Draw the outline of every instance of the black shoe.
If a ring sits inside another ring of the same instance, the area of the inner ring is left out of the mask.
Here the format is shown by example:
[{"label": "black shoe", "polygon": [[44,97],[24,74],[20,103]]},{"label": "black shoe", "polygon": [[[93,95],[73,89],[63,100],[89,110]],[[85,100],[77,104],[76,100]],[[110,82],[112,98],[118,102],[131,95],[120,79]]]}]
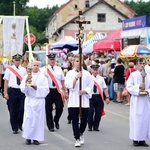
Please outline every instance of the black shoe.
[{"label": "black shoe", "polygon": [[22,127],[20,125],[19,129],[22,131]]},{"label": "black shoe", "polygon": [[49,128],[50,133],[51,132],[54,132],[54,128]]},{"label": "black shoe", "polygon": [[60,128],[59,123],[55,123],[56,130],[57,129],[59,129]]},{"label": "black shoe", "polygon": [[92,131],[91,127],[90,129],[89,127],[88,131]]},{"label": "black shoe", "polygon": [[113,102],[118,103],[123,103],[123,101],[113,100]]},{"label": "black shoe", "polygon": [[137,146],[135,147],[139,146],[139,142],[137,141],[133,141],[133,146]]},{"label": "black shoe", "polygon": [[92,129],[95,131],[99,131],[99,129]]},{"label": "black shoe", "polygon": [[68,120],[68,124],[71,124],[71,120]]},{"label": "black shoe", "polygon": [[30,139],[26,139],[26,143],[25,141],[26,145],[30,145],[31,144],[31,140]]},{"label": "black shoe", "polygon": [[15,130],[14,129],[13,134],[18,134],[18,132],[19,131]]},{"label": "black shoe", "polygon": [[148,147],[150,146],[144,141],[139,141],[139,146]]},{"label": "black shoe", "polygon": [[35,145],[39,145],[40,144],[39,141],[35,140],[33,140],[33,144]]}]

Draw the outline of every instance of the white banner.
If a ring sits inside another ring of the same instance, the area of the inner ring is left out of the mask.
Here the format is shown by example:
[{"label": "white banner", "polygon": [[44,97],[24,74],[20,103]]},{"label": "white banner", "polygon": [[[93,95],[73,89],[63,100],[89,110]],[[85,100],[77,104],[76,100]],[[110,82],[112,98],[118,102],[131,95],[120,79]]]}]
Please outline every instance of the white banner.
[{"label": "white banner", "polygon": [[3,56],[3,37],[2,26],[1,17],[0,20],[0,58],[4,57]]},{"label": "white banner", "polygon": [[4,51],[3,55],[7,57],[11,57],[16,54],[18,53],[18,54],[22,55],[23,53],[23,47],[24,29],[25,21],[26,17],[22,16],[4,16],[2,17],[3,23],[3,41]]}]

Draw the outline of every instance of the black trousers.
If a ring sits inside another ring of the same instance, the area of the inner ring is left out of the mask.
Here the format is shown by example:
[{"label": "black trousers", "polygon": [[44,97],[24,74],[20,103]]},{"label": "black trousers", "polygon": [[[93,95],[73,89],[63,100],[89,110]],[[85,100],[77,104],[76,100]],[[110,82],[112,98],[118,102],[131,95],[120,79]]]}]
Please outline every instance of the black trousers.
[{"label": "black trousers", "polygon": [[69,121],[73,120],[71,118],[70,112],[70,108],[68,108],[68,116],[67,117],[68,121]]},{"label": "black trousers", "polygon": [[98,129],[99,127],[100,122],[101,120],[101,116],[104,105],[103,100],[102,100],[100,95],[92,95],[92,98],[90,100],[90,105],[88,117],[88,125],[89,129]]},{"label": "black trousers", "polygon": [[1,89],[2,95],[4,98],[4,78],[3,80],[4,74],[2,74],[1,79]]},{"label": "black trousers", "polygon": [[[62,99],[60,93],[58,93],[57,89],[50,89],[50,91],[48,95],[47,95],[45,99],[46,101],[45,105],[46,111],[46,117],[47,125],[48,129],[54,128],[54,121],[57,124],[58,123],[63,111],[63,104]],[[53,104],[55,104],[55,115],[53,118]]]},{"label": "black trousers", "polygon": [[79,139],[81,134],[83,134],[86,128],[87,124],[88,114],[88,109],[90,108],[82,108],[82,116],[79,124],[79,108],[69,108],[70,114],[72,121],[72,126],[74,137],[75,139]]},{"label": "black trousers", "polygon": [[10,121],[13,132],[15,130],[19,130],[17,129],[22,128],[23,119],[24,111],[24,106],[25,94],[20,91],[22,90],[13,88],[8,88],[9,101],[8,99],[7,102],[7,103],[10,116]]}]

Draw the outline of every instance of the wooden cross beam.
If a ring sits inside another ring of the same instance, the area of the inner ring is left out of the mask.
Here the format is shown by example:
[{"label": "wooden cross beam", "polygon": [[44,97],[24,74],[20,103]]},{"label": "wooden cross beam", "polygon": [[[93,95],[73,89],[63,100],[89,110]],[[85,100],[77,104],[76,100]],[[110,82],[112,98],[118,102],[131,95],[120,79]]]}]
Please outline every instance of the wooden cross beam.
[{"label": "wooden cross beam", "polygon": [[[79,20],[72,22],[79,25],[78,26],[79,32],[78,30],[79,34],[78,36],[79,44],[79,50],[80,64],[80,71],[82,71],[83,58],[82,55],[82,46],[84,39],[84,29],[83,24],[90,24],[90,21],[85,21],[85,19],[83,15],[82,16],[82,11],[79,11],[79,18],[78,16]],[[82,98],[80,95],[79,100],[79,108],[80,118],[82,118]],[[82,78],[80,78],[79,83],[80,83],[79,90],[83,89],[82,88]]]}]

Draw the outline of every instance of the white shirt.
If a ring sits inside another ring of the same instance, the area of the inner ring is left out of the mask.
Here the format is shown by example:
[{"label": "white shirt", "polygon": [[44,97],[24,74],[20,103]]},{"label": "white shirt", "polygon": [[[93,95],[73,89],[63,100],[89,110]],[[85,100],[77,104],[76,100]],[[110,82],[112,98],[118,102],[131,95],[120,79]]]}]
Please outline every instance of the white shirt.
[{"label": "white shirt", "polygon": [[103,74],[101,75],[106,76],[107,76],[107,63],[103,63],[105,64],[102,64],[101,69],[102,67],[102,72]]},{"label": "white shirt", "polygon": [[[68,71],[66,75],[65,81],[65,85],[69,90],[68,107],[77,107],[78,109],[79,105],[79,78],[76,82],[75,87],[73,87],[73,82],[77,74],[77,73],[74,69],[69,71]],[[81,96],[82,100],[82,108],[88,108],[89,106],[89,99],[91,98],[92,94],[93,84],[94,86],[93,80],[91,74],[87,71],[83,69],[82,72],[82,89],[86,91],[87,93],[88,94],[84,94]]]},{"label": "white shirt", "polygon": [[146,73],[150,73],[150,67],[147,63],[147,65],[145,65],[145,71]]},{"label": "white shirt", "polygon": [[[5,72],[5,74],[3,78],[4,80],[8,80],[9,82],[8,83],[8,87],[16,88],[20,88],[20,85],[17,84],[17,81],[16,76],[8,67]],[[15,70],[23,77],[27,74],[26,69],[24,67],[20,66],[18,68],[14,65],[10,66]]]},{"label": "white shirt", "polygon": [[5,74],[5,71],[9,64],[8,61],[8,59],[4,58],[2,62],[2,74]]},{"label": "white shirt", "polygon": [[[96,76],[96,77],[92,75],[92,79],[96,82],[98,83],[101,88],[102,92],[104,91],[102,90],[108,87],[106,86],[104,78],[99,75]],[[100,94],[98,90],[98,88],[96,93],[93,92],[93,90],[92,90],[92,94]]]},{"label": "white shirt", "polygon": [[51,88],[55,89],[57,87],[52,85],[52,80],[47,72],[47,68],[48,66],[48,68],[54,76],[58,83],[61,88],[62,86],[61,81],[64,80],[65,80],[64,74],[61,68],[62,67],[57,66],[53,66],[53,70],[52,67],[49,65],[46,67],[43,67],[41,70],[41,72],[45,75],[47,75],[48,79],[47,77],[48,81],[49,88]]}]

